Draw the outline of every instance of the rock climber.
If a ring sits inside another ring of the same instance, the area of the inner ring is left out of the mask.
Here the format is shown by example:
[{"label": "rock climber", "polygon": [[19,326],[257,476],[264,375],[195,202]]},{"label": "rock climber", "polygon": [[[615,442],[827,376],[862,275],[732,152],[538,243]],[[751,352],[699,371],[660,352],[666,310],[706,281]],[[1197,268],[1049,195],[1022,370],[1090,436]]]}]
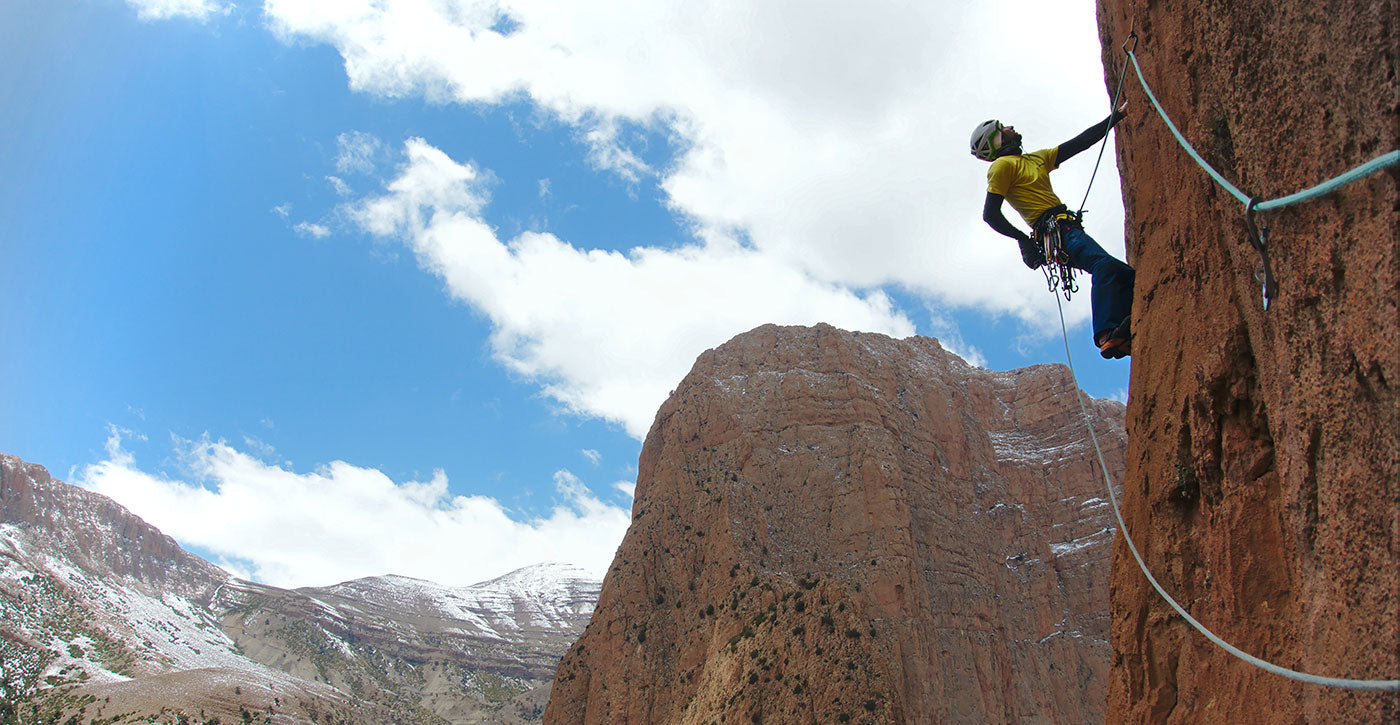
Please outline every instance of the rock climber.
[{"label": "rock climber", "polygon": [[974,156],[990,163],[983,219],[993,230],[1018,241],[1023,261],[1029,268],[1036,269],[1046,263],[1043,248],[1004,217],[1002,202],[1007,200],[1030,226],[1037,239],[1050,224],[1059,225],[1062,240],[1071,266],[1090,273],[1092,282],[1091,299],[1094,342],[1104,358],[1121,358],[1130,354],[1130,320],[1135,272],[1133,268],[1109,254],[1084,231],[1078,217],[1069,211],[1052,189],[1048,174],[1066,160],[1098,143],[1125,114],[1126,104],[1121,104],[1108,118],[1058,146],[1026,153],[1022,149],[1022,136],[1013,127],[992,119],[978,125],[971,138],[971,150]]}]

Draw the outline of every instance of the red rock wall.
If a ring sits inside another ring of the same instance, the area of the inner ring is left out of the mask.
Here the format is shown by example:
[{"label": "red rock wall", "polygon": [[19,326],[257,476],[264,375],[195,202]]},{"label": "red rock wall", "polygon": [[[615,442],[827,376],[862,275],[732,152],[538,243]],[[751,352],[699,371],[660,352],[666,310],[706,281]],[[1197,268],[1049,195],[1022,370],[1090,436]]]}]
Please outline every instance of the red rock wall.
[{"label": "red rock wall", "polygon": [[117,577],[157,593],[177,593],[207,605],[217,587],[230,578],[224,571],[180,549],[176,541],[105,496],[53,480],[45,467],[27,463],[14,456],[0,454],[0,523],[16,525],[30,535],[47,540],[54,549],[89,572]]},{"label": "red rock wall", "polygon": [[[1046,365],[1002,374],[971,368],[929,338],[894,339],[830,328],[780,328],[766,325],[703,355],[659,412],[642,451],[632,525],[603,584],[599,605],[585,634],[560,664],[545,720],[551,723],[1101,722],[1107,669],[1107,588],[1111,516],[1066,368]],[[1115,480],[1123,473],[1122,405],[1109,401],[1089,401]]]},{"label": "red rock wall", "polygon": [[[1321,675],[1374,679],[1400,678],[1400,313],[1400,212],[1395,167],[1326,198],[1266,215],[1280,295],[1266,312],[1252,274],[1259,258],[1247,243],[1243,205],[1218,187],[1181,151],[1131,75],[1125,84],[1132,113],[1116,132],[1131,261],[1137,269],[1126,490],[1127,526],[1157,578],[1200,620],[1236,646],[1286,667]],[[1400,145],[1400,86],[1397,82],[1400,10],[1394,0],[1363,2],[1276,0],[1192,3],[1098,0],[1105,69],[1114,74],[1124,61],[1119,46],[1135,27],[1143,71],[1168,113],[1207,160],[1247,193],[1274,198],[1311,186]],[[1400,722],[1400,696],[1335,690],[1293,682],[1242,663],[1198,635],[1149,588],[1120,539],[1115,549],[1112,604],[1114,662],[1107,705],[1112,722]]]}]

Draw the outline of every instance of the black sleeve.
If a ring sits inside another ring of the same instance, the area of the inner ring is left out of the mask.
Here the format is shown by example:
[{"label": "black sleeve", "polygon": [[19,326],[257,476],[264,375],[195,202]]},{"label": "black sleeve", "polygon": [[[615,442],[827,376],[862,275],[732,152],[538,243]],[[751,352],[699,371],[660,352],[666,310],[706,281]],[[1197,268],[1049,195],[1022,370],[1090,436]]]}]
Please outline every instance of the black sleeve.
[{"label": "black sleeve", "polygon": [[1058,149],[1057,156],[1057,165],[1058,165],[1102,140],[1110,128],[1124,117],[1116,111],[1104,120],[1090,127],[1072,139],[1061,144]]},{"label": "black sleeve", "polygon": [[1017,241],[1022,260],[1029,269],[1037,269],[1046,262],[1043,253],[1030,236],[1022,232],[1006,219],[1001,210],[1004,197],[988,191],[984,205],[983,220],[996,231]]},{"label": "black sleeve", "polygon": [[988,191],[984,204],[983,218],[986,223],[998,233],[1015,239],[1019,242],[1028,239],[1028,235],[1022,232],[1006,219],[1002,212],[1003,196]]}]

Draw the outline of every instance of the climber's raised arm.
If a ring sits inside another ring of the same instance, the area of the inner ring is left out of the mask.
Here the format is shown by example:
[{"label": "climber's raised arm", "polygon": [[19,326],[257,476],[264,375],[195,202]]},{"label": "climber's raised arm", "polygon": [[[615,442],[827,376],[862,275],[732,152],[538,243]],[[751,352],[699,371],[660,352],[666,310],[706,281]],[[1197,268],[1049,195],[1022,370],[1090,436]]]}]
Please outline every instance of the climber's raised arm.
[{"label": "climber's raised arm", "polygon": [[1125,115],[1126,103],[1122,103],[1112,114],[1103,121],[1095,124],[1068,141],[1059,145],[1056,160],[1056,166],[1062,164],[1070,158],[1097,143],[1104,138],[1108,130],[1118,123]]}]

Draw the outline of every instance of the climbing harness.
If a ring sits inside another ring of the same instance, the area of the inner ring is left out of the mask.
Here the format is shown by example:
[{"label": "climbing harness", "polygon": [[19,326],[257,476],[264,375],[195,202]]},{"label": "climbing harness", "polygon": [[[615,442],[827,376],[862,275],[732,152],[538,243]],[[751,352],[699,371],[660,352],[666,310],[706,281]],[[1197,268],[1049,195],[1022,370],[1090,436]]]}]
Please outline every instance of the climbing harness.
[{"label": "climbing harness", "polygon": [[[1082,396],[1077,393],[1079,386],[1071,352],[1063,308],[1057,294],[1056,298],[1068,366],[1076,392],[1075,397],[1095,451],[1114,513],[1125,542],[1140,569],[1156,592],[1187,622],[1210,641],[1241,660],[1272,673],[1303,682],[1344,689],[1378,691],[1400,691],[1400,679],[1368,680],[1317,676],[1285,668],[1249,654],[1221,638],[1190,615],[1162,586],[1152,574],[1131,538],[1121,512],[1104,457]],[[1257,224],[1255,212],[1272,210],[1320,196],[1396,163],[1400,162],[1400,150],[1390,152],[1323,183],[1297,193],[1269,201],[1247,196],[1210,167],[1189,144],[1163,110],[1146,82],[1134,53],[1137,37],[1133,31],[1122,47],[1135,69],[1145,91],[1156,109],[1187,153],[1223,187],[1246,205],[1246,221],[1251,243],[1260,254],[1262,266],[1257,275],[1262,283],[1265,309],[1277,291],[1268,256],[1268,226]],[[1113,101],[1115,110],[1126,69],[1126,60]],[[1128,41],[1133,43],[1132,50],[1127,47]]]},{"label": "climbing harness", "polygon": [[1059,205],[1044,213],[1037,222],[1034,228],[1035,239],[1042,249],[1045,261],[1041,268],[1045,275],[1050,293],[1062,293],[1066,301],[1070,301],[1072,293],[1077,292],[1079,288],[1074,276],[1074,270],[1063,241],[1064,233],[1069,226],[1082,228],[1082,210],[1077,213],[1070,213],[1064,205]]},{"label": "climbing harness", "polygon": [[1129,34],[1135,48],[1128,49],[1125,42],[1124,49],[1150,101],[1178,142],[1191,158],[1221,186],[1246,206],[1246,221],[1249,231],[1251,244],[1261,255],[1261,267],[1256,275],[1261,281],[1265,310],[1278,290],[1268,259],[1267,227],[1257,226],[1253,218],[1254,212],[1266,212],[1326,195],[1346,185],[1400,162],[1400,150],[1391,151],[1319,184],[1296,193],[1266,201],[1257,196],[1249,196],[1227,180],[1203,159],[1168,116],[1148,84],[1134,52],[1136,45],[1136,32]]}]

